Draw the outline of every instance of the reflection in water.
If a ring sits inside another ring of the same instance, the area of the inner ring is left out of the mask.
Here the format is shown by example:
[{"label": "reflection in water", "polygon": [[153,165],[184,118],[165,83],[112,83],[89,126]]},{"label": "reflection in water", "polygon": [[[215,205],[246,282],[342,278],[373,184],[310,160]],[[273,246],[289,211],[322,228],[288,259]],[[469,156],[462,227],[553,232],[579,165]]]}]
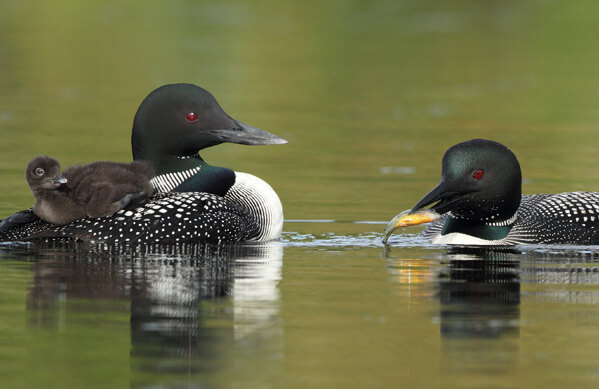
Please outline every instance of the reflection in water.
[{"label": "reflection in water", "polygon": [[522,282],[530,286],[527,291],[527,296],[536,302],[561,302],[581,304],[599,304],[599,294],[595,288],[589,288],[589,285],[599,285],[599,251],[597,247],[580,247],[576,249],[550,248],[536,248],[525,254],[531,259],[521,262],[521,274]]},{"label": "reflection in water", "polygon": [[[189,380],[192,374],[231,369],[235,358],[234,350],[245,351],[247,345],[260,344],[274,354],[282,352],[280,345],[281,327],[274,318],[279,312],[279,293],[277,285],[281,277],[283,250],[279,243],[255,245],[213,246],[198,245],[145,248],[118,248],[79,246],[31,246],[22,255],[36,259],[34,280],[28,299],[31,324],[58,329],[64,327],[68,309],[74,309],[66,304],[66,300],[130,300],[131,350],[131,370],[144,373],[144,382],[136,382],[136,386],[151,382],[151,375],[160,376],[170,374],[173,381]],[[94,311],[94,302],[82,308]]]},{"label": "reflection in water", "polygon": [[[599,251],[585,247],[522,247],[512,249],[492,248],[454,248],[433,255],[434,259],[394,259],[393,272],[402,284],[407,284],[410,305],[429,297],[426,293],[414,294],[414,290],[430,291],[436,285],[438,291],[439,311],[431,316],[440,327],[441,348],[440,361],[441,370],[458,381],[474,374],[481,379],[480,386],[492,386],[496,377],[513,374],[528,350],[522,346],[527,342],[519,337],[522,332],[530,335],[530,320],[556,320],[555,327],[559,328],[560,313],[547,308],[542,303],[599,304],[599,294],[593,285],[599,284]],[[588,310],[568,306],[569,315],[586,318]],[[521,304],[524,294],[529,303],[523,313]],[[387,249],[384,254],[388,257],[392,254]],[[538,317],[539,312],[546,317]]]},{"label": "reflection in water", "polygon": [[513,258],[513,253],[500,250],[460,249],[452,249],[447,256],[450,261],[445,271],[439,275],[440,322],[442,367],[446,372],[483,371],[487,373],[504,373],[512,368],[516,363],[519,350],[520,294],[519,261]]},{"label": "reflection in water", "polygon": [[442,337],[450,338],[496,337],[509,334],[514,336],[519,333],[518,329],[520,294],[519,261],[515,260],[510,252],[499,251],[454,249],[448,253],[450,262],[446,272],[439,279],[441,311],[440,320]]}]

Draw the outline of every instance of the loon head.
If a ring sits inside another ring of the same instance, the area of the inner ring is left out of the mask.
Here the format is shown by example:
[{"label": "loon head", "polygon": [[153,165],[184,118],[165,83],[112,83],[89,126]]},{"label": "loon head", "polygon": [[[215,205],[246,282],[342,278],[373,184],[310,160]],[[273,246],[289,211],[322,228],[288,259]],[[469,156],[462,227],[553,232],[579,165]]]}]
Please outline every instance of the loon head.
[{"label": "loon head", "polygon": [[454,219],[462,220],[469,223],[495,223],[505,221],[511,218],[515,215],[521,200],[521,172],[519,162],[513,153],[506,147],[499,143],[490,140],[474,139],[453,146],[446,151],[442,161],[442,176],[439,184],[428,193],[412,208],[413,213],[429,205],[434,204],[429,209],[440,214],[449,212]]},{"label": "loon head", "polygon": [[40,191],[49,190],[54,190],[67,183],[67,179],[60,173],[60,164],[56,159],[46,156],[38,156],[29,162],[26,168],[26,179],[31,191],[35,194]]},{"label": "loon head", "polygon": [[240,122],[230,117],[220,106],[214,97],[206,90],[198,86],[190,84],[168,84],[160,87],[150,93],[143,101],[138,109],[134,119],[132,135],[132,148],[134,160],[147,160],[153,163],[162,158],[169,157],[184,158],[197,155],[199,150],[225,142],[249,145],[266,145],[288,143],[284,139],[265,131]]}]

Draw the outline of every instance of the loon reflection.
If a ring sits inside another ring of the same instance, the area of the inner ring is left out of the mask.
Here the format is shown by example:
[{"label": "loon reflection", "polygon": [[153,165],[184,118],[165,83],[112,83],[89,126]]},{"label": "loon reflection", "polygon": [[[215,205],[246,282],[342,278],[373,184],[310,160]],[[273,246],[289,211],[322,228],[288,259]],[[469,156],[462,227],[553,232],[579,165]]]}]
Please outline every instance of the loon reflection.
[{"label": "loon reflection", "polygon": [[[522,285],[526,285],[526,298],[535,302],[593,304],[599,304],[599,294],[592,290],[583,294],[579,285],[599,285],[599,252],[573,247],[521,247],[516,249],[500,248],[471,248],[457,247],[424,259],[393,259],[392,250],[385,250],[385,257],[392,260],[391,272],[398,275],[400,284],[408,283],[408,302],[412,304],[424,298],[439,299],[439,310],[432,313],[432,322],[438,323],[441,343],[441,368],[451,374],[477,371],[492,366],[492,370],[487,371],[490,375],[512,370],[520,352],[520,334],[526,327],[526,317],[531,317],[531,312],[522,313],[521,298]],[[431,290],[435,284],[438,291],[435,295],[417,292]]]},{"label": "loon reflection", "polygon": [[[114,304],[102,309],[102,301],[130,300],[131,370],[170,376],[173,382],[179,382],[183,373],[186,383],[190,374],[200,374],[225,369],[232,369],[235,351],[256,352],[267,349],[269,353],[280,353],[282,348],[280,321],[275,319],[279,312],[279,291],[277,285],[281,277],[283,250],[278,242],[260,244],[223,246],[191,245],[145,247],[124,249],[100,247],[94,252],[89,245],[61,245],[55,244],[29,246],[15,253],[27,260],[34,260],[34,278],[27,301],[30,324],[60,330],[76,311],[93,312],[97,309],[122,310],[123,305]],[[89,303],[67,304],[68,300],[94,300]],[[257,343],[261,347],[249,347]]]},{"label": "loon reflection", "polygon": [[520,286],[519,261],[514,258],[514,252],[504,250],[474,249],[455,248],[449,251],[448,255],[450,262],[446,270],[441,273],[439,280],[439,297],[441,305],[440,317],[441,333],[445,338],[494,337],[519,334],[520,302]]}]

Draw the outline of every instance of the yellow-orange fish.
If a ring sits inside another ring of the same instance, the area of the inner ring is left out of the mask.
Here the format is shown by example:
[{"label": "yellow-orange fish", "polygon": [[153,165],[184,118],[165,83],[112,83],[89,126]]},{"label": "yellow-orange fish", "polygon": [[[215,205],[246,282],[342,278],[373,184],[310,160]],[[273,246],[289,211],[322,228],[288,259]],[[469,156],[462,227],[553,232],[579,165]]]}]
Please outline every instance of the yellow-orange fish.
[{"label": "yellow-orange fish", "polygon": [[385,229],[383,239],[383,243],[386,244],[389,237],[396,229],[401,227],[412,226],[435,221],[440,219],[441,215],[433,211],[429,210],[419,210],[412,213],[411,214],[411,210],[406,210],[395,216],[388,224]]}]

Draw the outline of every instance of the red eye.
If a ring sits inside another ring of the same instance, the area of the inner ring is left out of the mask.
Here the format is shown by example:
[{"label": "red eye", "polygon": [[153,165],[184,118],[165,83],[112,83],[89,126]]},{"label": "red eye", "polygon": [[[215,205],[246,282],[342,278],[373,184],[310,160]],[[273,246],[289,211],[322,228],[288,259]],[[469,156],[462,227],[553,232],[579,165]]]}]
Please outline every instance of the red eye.
[{"label": "red eye", "polygon": [[186,119],[190,122],[193,122],[197,120],[197,114],[191,112],[186,115]]},{"label": "red eye", "polygon": [[480,170],[476,170],[473,174],[473,176],[476,180],[480,180],[484,175],[484,171],[482,169],[478,169]]}]

